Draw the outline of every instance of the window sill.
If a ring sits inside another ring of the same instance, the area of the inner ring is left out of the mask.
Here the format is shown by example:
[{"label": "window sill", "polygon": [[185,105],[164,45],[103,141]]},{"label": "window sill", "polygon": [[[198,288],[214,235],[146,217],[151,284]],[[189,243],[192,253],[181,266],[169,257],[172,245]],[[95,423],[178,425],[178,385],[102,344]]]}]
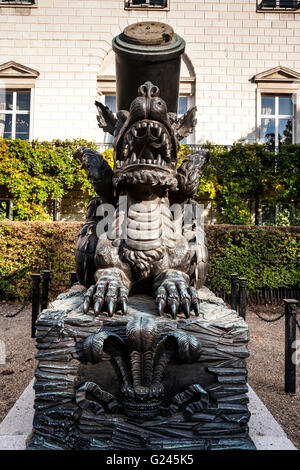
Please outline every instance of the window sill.
[{"label": "window sill", "polygon": [[129,11],[156,11],[154,12],[163,11],[170,11],[170,8],[168,7],[161,8],[159,7],[140,7],[136,6],[134,7],[124,7],[124,10]]},{"label": "window sill", "polygon": [[0,1],[0,8],[37,8],[38,6],[37,2],[34,4],[13,4],[1,3]]},{"label": "window sill", "polygon": [[257,13],[270,13],[279,14],[277,13],[284,14],[299,14],[300,12],[300,8],[294,9],[284,9],[276,8],[278,9],[266,8],[261,8],[256,10]]}]

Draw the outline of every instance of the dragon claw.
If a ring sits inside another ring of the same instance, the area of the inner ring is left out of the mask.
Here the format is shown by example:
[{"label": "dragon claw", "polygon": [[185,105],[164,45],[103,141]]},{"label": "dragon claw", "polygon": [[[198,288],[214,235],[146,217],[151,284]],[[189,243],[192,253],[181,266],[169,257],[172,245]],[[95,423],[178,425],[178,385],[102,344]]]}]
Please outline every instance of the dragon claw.
[{"label": "dragon claw", "polygon": [[195,315],[199,317],[200,311],[200,301],[197,295],[196,289],[192,286],[188,286],[187,281],[182,274],[177,272],[174,276],[166,276],[166,277],[156,291],[156,299],[158,315],[163,315],[166,306],[173,319],[175,319],[178,313],[183,312],[186,318],[189,318],[192,311],[194,311]]},{"label": "dragon claw", "polygon": [[124,285],[122,281],[121,276],[111,270],[109,273],[103,275],[99,280],[96,285],[91,286],[86,292],[84,297],[83,312],[87,313],[92,307],[96,316],[103,312],[107,312],[108,316],[112,317],[118,310],[121,311],[122,315],[126,315],[127,311],[128,290]]}]

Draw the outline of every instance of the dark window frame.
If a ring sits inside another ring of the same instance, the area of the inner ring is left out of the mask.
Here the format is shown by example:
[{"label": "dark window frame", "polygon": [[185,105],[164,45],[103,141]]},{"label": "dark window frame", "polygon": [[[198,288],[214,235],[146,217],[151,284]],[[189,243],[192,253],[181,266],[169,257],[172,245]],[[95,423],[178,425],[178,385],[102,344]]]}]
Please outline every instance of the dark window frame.
[{"label": "dark window frame", "polygon": [[7,7],[14,8],[37,8],[38,4],[38,0],[0,0],[0,7],[3,8]]},{"label": "dark window frame", "polygon": [[256,8],[257,12],[292,12],[296,11],[300,9],[300,1],[298,0],[256,0]]},{"label": "dark window frame", "polygon": [[[154,10],[165,11],[170,9],[170,0],[156,0],[157,2],[161,1],[161,2],[165,1],[166,2],[166,6],[156,5],[151,5],[150,2],[154,2],[155,4],[155,0],[124,0],[124,9],[127,10]],[[142,1],[146,3],[138,3],[138,2],[142,2]],[[134,4],[134,2],[137,2],[137,4]]]}]

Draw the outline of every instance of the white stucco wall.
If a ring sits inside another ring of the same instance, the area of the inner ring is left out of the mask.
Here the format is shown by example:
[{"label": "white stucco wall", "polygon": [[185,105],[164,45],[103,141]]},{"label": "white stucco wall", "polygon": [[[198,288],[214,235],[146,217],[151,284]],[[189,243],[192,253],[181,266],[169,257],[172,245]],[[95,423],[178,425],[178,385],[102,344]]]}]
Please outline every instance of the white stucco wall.
[{"label": "white stucco wall", "polygon": [[255,0],[206,0],[188,1],[170,0],[170,11],[125,11],[123,0],[90,0],[86,1],[48,0],[38,0],[37,8],[14,8],[0,6],[0,65],[11,60],[41,72],[35,83],[32,137],[42,139],[83,137],[89,139],[100,141],[95,115],[94,100],[96,96],[96,79],[103,60],[110,50],[112,38],[123,30],[127,24],[150,19],[166,22],[185,38],[187,45],[186,52],[194,67],[196,74],[196,88],[195,101],[198,108],[198,123],[195,138],[196,142],[209,140],[216,143],[230,144],[235,140],[242,138],[252,141],[256,139],[256,84],[249,80],[257,73],[281,65],[300,72],[300,13],[257,13]]}]

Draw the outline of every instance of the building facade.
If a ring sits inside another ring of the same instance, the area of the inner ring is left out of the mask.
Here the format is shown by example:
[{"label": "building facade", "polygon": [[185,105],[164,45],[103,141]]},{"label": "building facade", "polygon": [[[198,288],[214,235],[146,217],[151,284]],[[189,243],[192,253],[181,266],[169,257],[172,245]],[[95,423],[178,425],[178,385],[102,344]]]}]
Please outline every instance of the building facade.
[{"label": "building facade", "polygon": [[191,105],[197,105],[197,128],[187,142],[198,144],[208,141],[227,145],[241,139],[250,142],[272,141],[276,147],[281,142],[300,142],[300,2],[293,0],[50,0],[0,0],[0,135],[9,138],[24,138],[44,140],[74,138],[80,137],[99,142],[108,142],[108,136],[102,133],[97,126],[94,102],[98,98],[115,110],[115,77],[114,56],[111,46],[112,38],[130,24],[141,21],[161,21],[169,24],[186,40],[186,50],[182,62],[179,109],[180,115]]}]

